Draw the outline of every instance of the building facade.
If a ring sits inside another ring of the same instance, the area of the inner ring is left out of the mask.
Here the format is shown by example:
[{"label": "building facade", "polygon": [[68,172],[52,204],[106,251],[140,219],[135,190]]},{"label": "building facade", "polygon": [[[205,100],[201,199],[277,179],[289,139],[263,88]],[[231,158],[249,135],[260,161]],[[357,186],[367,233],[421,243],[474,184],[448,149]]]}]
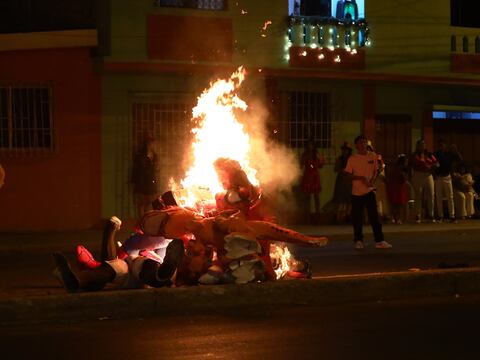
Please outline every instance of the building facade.
[{"label": "building facade", "polygon": [[98,36],[92,9],[84,6],[87,2],[72,2],[67,6],[58,1],[34,2],[21,0],[13,2],[5,2],[2,6],[0,44],[0,161],[6,172],[5,184],[0,193],[0,231],[33,231],[79,229],[90,228],[101,220],[101,149],[100,145],[101,115],[101,78],[94,65],[95,51],[98,46]]},{"label": "building facade", "polygon": [[125,216],[132,213],[128,179],[132,153],[146,130],[158,139],[163,165],[160,176],[165,187],[169,177],[178,175],[181,156],[188,133],[189,112],[196,98],[212,79],[227,76],[241,64],[247,68],[247,92],[265,105],[269,112],[268,127],[275,130],[277,139],[299,152],[308,138],[314,137],[328,163],[321,171],[323,187],[321,202],[326,203],[332,195],[334,181],[333,163],[344,141],[352,141],[357,134],[364,133],[388,161],[400,154],[411,152],[416,140],[423,137],[432,151],[436,139],[440,137],[457,144],[468,161],[480,161],[476,143],[478,125],[467,116],[480,109],[478,28],[462,23],[465,11],[453,0],[387,4],[379,0],[353,1],[294,1],[285,0],[263,1],[246,0],[232,1],[112,1],[111,56],[104,57],[102,82],[103,216],[115,213]]},{"label": "building facade", "polygon": [[159,176],[161,189],[166,189],[170,178],[182,176],[182,160],[189,138],[191,111],[197,97],[214,79],[227,77],[241,65],[247,69],[247,80],[241,92],[253,111],[264,112],[270,135],[300,153],[306,140],[314,138],[327,161],[322,171],[322,205],[331,198],[335,178],[333,164],[344,141],[352,142],[356,135],[363,132],[388,161],[398,154],[411,152],[417,139],[424,137],[431,150],[439,137],[457,145],[467,161],[480,163],[479,127],[475,121],[480,110],[480,26],[458,0],[407,2],[386,2],[378,0],[270,0],[116,0],[97,2],[102,8],[96,23],[96,43],[58,47],[5,49],[0,54],[0,80],[6,82],[49,83],[52,101],[52,142],[46,154],[27,156],[22,151],[2,148],[2,162],[7,172],[7,185],[0,191],[1,217],[0,230],[21,228],[26,210],[43,213],[38,219],[29,219],[31,229],[66,228],[85,228],[114,214],[126,219],[134,215],[130,180],[133,154],[146,134],[154,136],[161,163]]}]

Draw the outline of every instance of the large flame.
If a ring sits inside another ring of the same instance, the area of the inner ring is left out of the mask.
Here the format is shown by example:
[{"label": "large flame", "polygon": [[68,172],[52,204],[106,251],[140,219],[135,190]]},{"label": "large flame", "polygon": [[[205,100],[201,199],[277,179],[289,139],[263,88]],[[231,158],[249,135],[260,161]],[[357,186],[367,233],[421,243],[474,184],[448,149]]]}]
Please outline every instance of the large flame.
[{"label": "large flame", "polygon": [[223,190],[216,173],[213,164],[220,157],[229,158],[238,161],[252,184],[257,185],[256,170],[251,167],[249,159],[251,149],[249,136],[245,130],[244,125],[238,121],[235,115],[236,111],[246,111],[247,105],[235,92],[241,85],[245,77],[245,70],[241,67],[227,79],[218,79],[198,97],[197,105],[193,109],[193,119],[197,126],[192,131],[194,138],[192,145],[192,164],[181,183],[183,189],[179,198],[182,205],[196,208],[201,211],[209,204],[214,203],[214,195]]}]

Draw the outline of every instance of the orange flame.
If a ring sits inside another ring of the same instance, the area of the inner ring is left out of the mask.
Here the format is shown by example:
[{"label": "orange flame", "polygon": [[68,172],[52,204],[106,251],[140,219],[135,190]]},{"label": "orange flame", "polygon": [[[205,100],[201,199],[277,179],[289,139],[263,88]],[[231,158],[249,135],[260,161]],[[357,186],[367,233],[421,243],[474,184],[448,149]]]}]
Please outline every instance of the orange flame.
[{"label": "orange flame", "polygon": [[274,269],[277,279],[281,279],[290,269],[291,265],[291,262],[293,258],[288,248],[289,247],[279,245],[274,243],[272,243],[270,247],[270,255],[274,263]]},{"label": "orange flame", "polygon": [[197,105],[193,109],[193,119],[198,125],[192,131],[194,138],[191,149],[193,161],[185,177],[181,182],[183,189],[179,198],[181,205],[193,207],[201,211],[207,206],[214,204],[214,195],[223,190],[216,173],[213,164],[220,157],[230,158],[239,162],[252,184],[257,185],[256,170],[251,167],[249,159],[250,148],[250,138],[243,126],[236,118],[235,111],[246,111],[248,106],[235,92],[241,85],[245,77],[245,71],[243,67],[239,67],[237,71],[233,73],[229,79],[218,79],[198,97]]}]

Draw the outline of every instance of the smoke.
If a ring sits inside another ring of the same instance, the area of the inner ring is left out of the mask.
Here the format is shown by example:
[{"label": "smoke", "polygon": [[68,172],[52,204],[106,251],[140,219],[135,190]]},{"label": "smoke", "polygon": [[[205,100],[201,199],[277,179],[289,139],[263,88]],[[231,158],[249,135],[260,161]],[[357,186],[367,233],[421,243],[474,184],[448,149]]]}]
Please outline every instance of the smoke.
[{"label": "smoke", "polygon": [[[252,167],[258,170],[257,176],[262,188],[265,193],[284,192],[289,192],[300,176],[300,170],[297,157],[293,151],[277,141],[273,140],[267,129],[267,123],[269,114],[262,100],[257,97],[246,96],[246,101],[249,106],[248,110],[241,117],[245,125],[250,136],[251,152],[250,162]],[[255,91],[251,88],[249,92],[253,95],[261,93],[260,91]]]}]

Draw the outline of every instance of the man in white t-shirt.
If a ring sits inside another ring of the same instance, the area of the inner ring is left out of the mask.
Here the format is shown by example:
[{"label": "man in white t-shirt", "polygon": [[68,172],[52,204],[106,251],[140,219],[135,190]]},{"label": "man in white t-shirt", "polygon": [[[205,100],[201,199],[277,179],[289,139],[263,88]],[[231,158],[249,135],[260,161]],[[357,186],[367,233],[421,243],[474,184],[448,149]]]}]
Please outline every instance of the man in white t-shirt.
[{"label": "man in white t-shirt", "polygon": [[378,171],[377,155],[373,152],[367,151],[367,140],[365,136],[361,135],[356,137],[355,142],[357,153],[349,157],[345,170],[345,173],[349,174],[352,180],[352,206],[351,215],[354,232],[355,249],[360,250],[364,250],[363,235],[363,211],[366,206],[369,221],[372,228],[377,249],[387,249],[392,248],[392,245],[385,241],[377,209],[374,184]]}]

